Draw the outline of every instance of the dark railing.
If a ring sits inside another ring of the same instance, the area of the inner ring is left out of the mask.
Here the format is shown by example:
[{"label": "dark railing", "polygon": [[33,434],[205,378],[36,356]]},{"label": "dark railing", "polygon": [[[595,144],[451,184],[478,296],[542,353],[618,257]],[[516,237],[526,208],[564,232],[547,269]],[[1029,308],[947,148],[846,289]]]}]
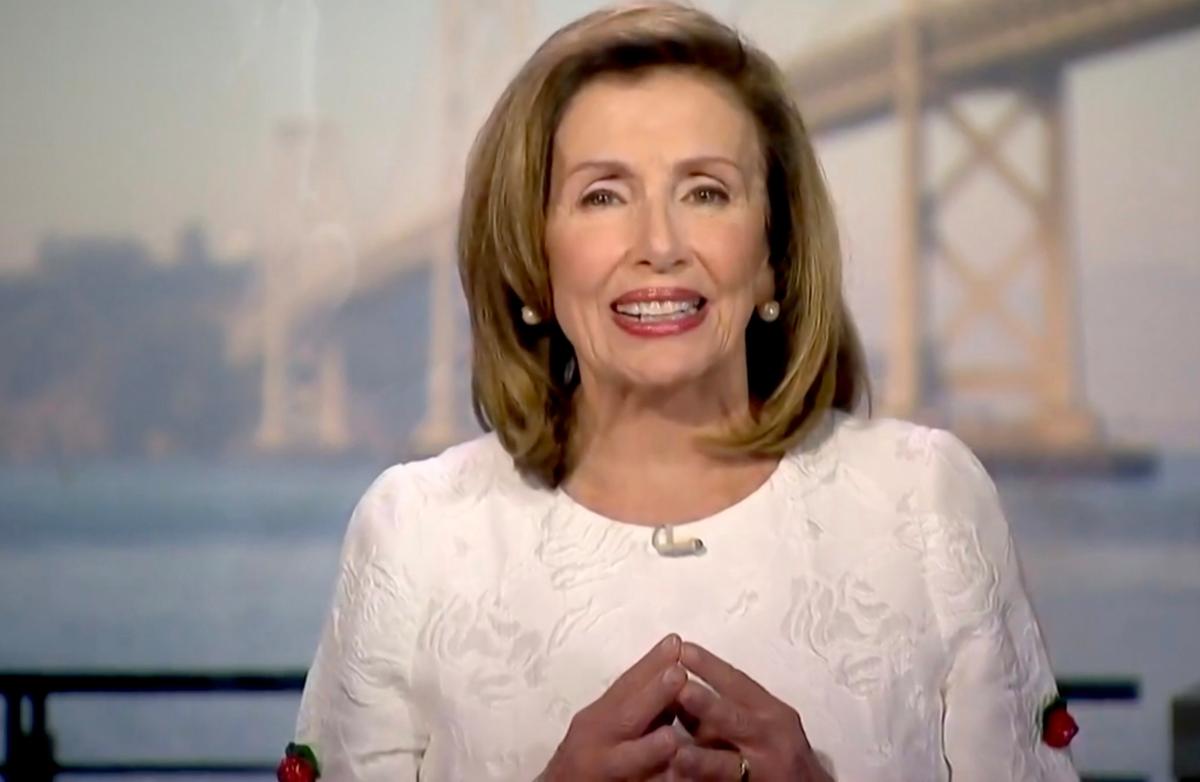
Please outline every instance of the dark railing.
[{"label": "dark railing", "polygon": [[[221,762],[206,760],[164,762],[148,761],[77,763],[61,764],[56,761],[53,739],[47,728],[47,699],[52,694],[179,694],[299,693],[303,688],[305,672],[232,672],[210,673],[181,672],[101,673],[0,673],[0,695],[5,699],[5,762],[0,769],[6,782],[50,782],[58,774],[88,775],[172,774],[215,775],[254,774],[273,775],[278,758],[270,761]],[[22,716],[27,704],[30,718],[27,727]]]},{"label": "dark railing", "polygon": [[[5,699],[5,761],[0,770],[6,782],[51,782],[58,775],[130,775],[134,774],[195,775],[273,774],[276,761],[221,762],[206,760],[162,762],[148,761],[77,763],[60,764],[56,761],[54,743],[47,725],[47,699],[52,695],[89,693],[93,694],[274,693],[285,692],[300,693],[306,676],[303,672],[141,673],[9,673],[0,673],[0,695]],[[1060,694],[1070,702],[1137,702],[1141,696],[1138,681],[1126,679],[1066,679],[1059,682]],[[1090,775],[1084,778],[1095,782],[1144,782],[1144,776]],[[30,720],[23,718],[27,706]]]},{"label": "dark railing", "polygon": [[1172,762],[1174,774],[1179,782],[1200,782],[1200,683],[1174,697],[1171,704],[1172,718]]}]

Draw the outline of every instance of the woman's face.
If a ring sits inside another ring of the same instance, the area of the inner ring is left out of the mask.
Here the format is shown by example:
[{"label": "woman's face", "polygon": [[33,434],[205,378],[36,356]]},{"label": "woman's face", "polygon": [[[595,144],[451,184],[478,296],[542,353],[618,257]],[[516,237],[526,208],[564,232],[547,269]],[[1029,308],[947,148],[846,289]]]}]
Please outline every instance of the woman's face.
[{"label": "woman's face", "polygon": [[582,383],[663,390],[689,383],[745,383],[745,329],[756,305],[773,298],[773,280],[766,237],[767,206],[762,153],[754,119],[725,84],[696,72],[663,68],[632,76],[602,76],[586,84],[569,102],[555,135],[545,241],[556,318],[576,352]]}]

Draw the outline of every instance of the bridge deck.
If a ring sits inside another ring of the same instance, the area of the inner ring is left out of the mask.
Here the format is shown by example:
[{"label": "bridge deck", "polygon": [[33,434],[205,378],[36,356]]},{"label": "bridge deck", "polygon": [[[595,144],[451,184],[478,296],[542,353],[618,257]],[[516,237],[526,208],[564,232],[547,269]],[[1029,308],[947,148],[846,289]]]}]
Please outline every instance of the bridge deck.
[{"label": "bridge deck", "polygon": [[[1173,31],[1200,25],[1200,0],[953,0],[929,5],[913,20],[922,43],[925,67],[934,84],[946,87],[991,80],[1015,71],[1059,68],[1068,61],[1126,46]],[[892,110],[895,82],[895,43],[902,18],[892,17],[842,38],[809,50],[788,64],[785,72],[813,132],[825,132],[883,116]]]},{"label": "bridge deck", "polygon": [[[930,0],[916,18],[927,72],[935,89],[948,90],[999,79],[1015,71],[1049,70],[1079,58],[1138,43],[1149,38],[1200,25],[1200,0]],[[904,19],[895,15],[810,50],[785,66],[785,73],[812,133],[829,132],[891,114],[895,105],[896,35]],[[438,241],[454,216],[449,204],[429,217],[372,243],[360,257],[352,296],[390,278],[430,262],[439,250]],[[325,304],[327,289],[338,287],[313,284],[292,303],[293,316],[300,321]],[[234,353],[244,361],[262,348],[252,336],[260,331],[254,315],[234,337]]]}]

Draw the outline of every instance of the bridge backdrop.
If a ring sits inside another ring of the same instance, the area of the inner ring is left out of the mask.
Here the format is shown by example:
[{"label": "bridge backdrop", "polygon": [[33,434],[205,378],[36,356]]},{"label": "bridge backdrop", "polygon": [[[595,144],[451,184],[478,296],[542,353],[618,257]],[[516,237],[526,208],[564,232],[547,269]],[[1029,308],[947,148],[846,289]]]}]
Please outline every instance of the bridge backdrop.
[{"label": "bridge backdrop", "polygon": [[[1200,0],[902,0],[899,13],[809,49],[785,65],[785,74],[813,134],[821,138],[872,122],[894,118],[899,135],[899,236],[891,271],[891,321],[878,402],[885,413],[952,427],[983,453],[1021,459],[1036,451],[1064,459],[1102,460],[1114,452],[1086,401],[1079,370],[1078,300],[1068,227],[1072,199],[1065,172],[1071,138],[1064,122],[1064,73],[1074,62],[1200,25]],[[452,243],[454,215],[450,200],[430,205],[426,218],[376,236],[357,247],[343,229],[347,205],[336,129],[311,122],[282,123],[276,140],[275,189],[270,248],[262,262],[259,296],[232,330],[234,356],[262,366],[262,408],[256,443],[266,451],[338,451],[358,440],[348,412],[357,393],[346,378],[346,333],[329,325],[343,313],[417,273],[428,279],[425,415],[411,435],[411,451],[429,453],[463,437],[457,375],[464,370]],[[458,158],[465,144],[464,95],[474,75],[465,40],[475,12],[472,0],[443,3],[442,36],[447,181],[457,181]],[[963,239],[955,207],[980,178],[989,178],[1026,217],[1013,232],[1005,228]],[[530,3],[516,0],[509,12],[489,21],[492,35],[525,49]],[[1026,123],[1034,124],[1041,148],[1033,173],[1013,159],[1011,140]],[[963,154],[938,170],[930,161],[931,137],[937,127],[958,136]],[[1000,335],[1004,346],[978,349],[987,332]],[[1002,105],[1000,112],[979,110],[980,98]],[[944,317],[933,304],[940,300],[954,302]],[[1006,248],[999,260],[989,257],[996,246]]]}]

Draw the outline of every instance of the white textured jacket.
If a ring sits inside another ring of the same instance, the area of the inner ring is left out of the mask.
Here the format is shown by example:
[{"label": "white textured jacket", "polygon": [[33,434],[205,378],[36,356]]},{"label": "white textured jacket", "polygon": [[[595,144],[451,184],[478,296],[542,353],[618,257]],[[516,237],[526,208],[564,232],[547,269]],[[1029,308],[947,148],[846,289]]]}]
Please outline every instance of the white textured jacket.
[{"label": "white textured jacket", "polygon": [[668,631],[698,642],[746,672],[799,712],[811,743],[840,781],[934,782],[944,780],[1077,780],[1068,755],[1041,742],[1038,718],[1056,687],[993,484],[969,450],[948,433],[891,420],[864,420],[832,413],[823,427],[786,457],[762,487],[730,508],[676,529],[705,543],[703,556],[664,558],[651,546],[651,528],[614,522],[580,506],[564,493],[530,486],[492,434],[450,449],[434,459],[389,468],[364,495],[348,526],[333,603],[302,698],[295,740],[314,747],[325,779],[400,782],[531,780],[544,768],[574,713],[601,694],[614,678]]}]

